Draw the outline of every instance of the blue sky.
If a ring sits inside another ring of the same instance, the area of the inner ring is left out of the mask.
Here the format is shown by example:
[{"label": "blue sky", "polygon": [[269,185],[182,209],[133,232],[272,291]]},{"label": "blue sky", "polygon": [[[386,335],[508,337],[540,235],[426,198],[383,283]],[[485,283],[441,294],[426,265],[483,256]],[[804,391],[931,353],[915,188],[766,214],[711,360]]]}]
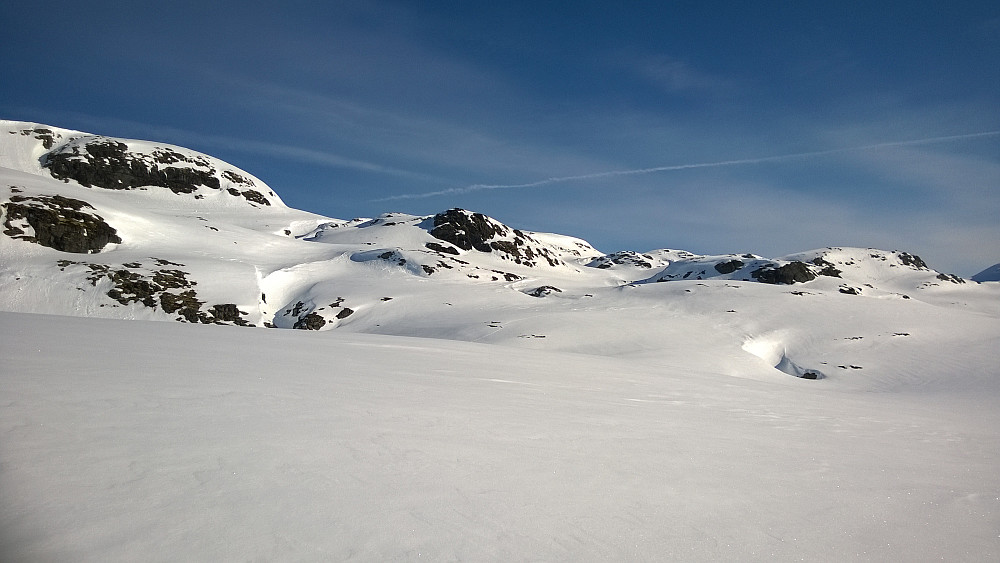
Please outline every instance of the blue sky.
[{"label": "blue sky", "polygon": [[2,3],[0,117],[182,145],[223,158],[267,181],[289,205],[340,219],[392,211],[426,214],[458,206],[489,214],[515,227],[581,236],[603,251],[678,248],[700,253],[749,252],[772,256],[826,246],[867,246],[920,253],[933,267],[968,276],[1000,260],[1000,7],[997,2],[522,2],[414,1],[246,2],[93,2]]}]

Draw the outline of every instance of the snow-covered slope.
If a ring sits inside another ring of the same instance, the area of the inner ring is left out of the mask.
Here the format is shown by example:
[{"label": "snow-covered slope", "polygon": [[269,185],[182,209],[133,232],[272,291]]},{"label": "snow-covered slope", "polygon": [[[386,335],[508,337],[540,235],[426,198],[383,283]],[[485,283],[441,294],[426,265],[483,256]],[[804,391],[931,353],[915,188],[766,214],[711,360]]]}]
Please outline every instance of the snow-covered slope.
[{"label": "snow-covered slope", "polygon": [[[520,230],[473,211],[450,209],[425,217],[392,212],[374,218],[336,219],[290,208],[258,177],[209,156],[160,143],[103,137],[31,123],[0,121],[0,325],[0,559],[25,560],[418,560],[584,560],[997,559],[998,521],[1000,283],[973,283],[934,270],[910,252],[832,246],[773,259],[746,252],[709,256],[673,249],[603,253],[577,237]],[[238,328],[135,321],[244,325]]]},{"label": "snow-covered slope", "polygon": [[972,280],[977,282],[1000,281],[1000,262],[978,273],[971,278]]},{"label": "snow-covered slope", "polygon": [[[660,341],[673,357],[672,363],[409,337],[264,330],[0,313],[0,457],[0,554],[7,561],[994,561],[1000,554],[1000,459],[998,377],[982,378],[965,362],[978,345],[935,340],[928,327],[892,341],[899,345],[915,340],[938,351],[939,363],[917,370],[942,374],[930,386],[909,386],[900,392],[852,393],[834,379],[819,383],[784,377],[761,381],[733,378],[696,366],[676,342]],[[879,342],[866,331],[864,340],[839,343],[859,351]],[[904,347],[882,351],[904,359]],[[876,378],[867,365],[854,375]]]},{"label": "snow-covered slope", "polygon": [[[832,247],[769,260],[749,253],[707,257],[680,250],[603,253],[574,237],[518,230],[479,213],[454,208],[428,217],[389,213],[373,219],[337,220],[289,208],[258,177],[213,158],[184,148],[150,142],[108,138],[31,123],[3,122],[0,132],[0,200],[4,233],[0,238],[0,310],[128,319],[166,320],[433,337],[602,355],[656,357],[673,362],[681,349],[685,360],[720,372],[752,377],[776,371],[807,378],[841,377],[860,382],[859,370],[872,370],[884,384],[912,377],[916,366],[933,363],[938,354],[929,342],[960,341],[967,326],[989,333],[998,311],[997,290],[931,270],[919,257],[904,252]],[[886,351],[906,348],[905,363]],[[973,357],[969,369],[985,368],[987,361]],[[928,317],[936,318],[933,330],[922,329]]]}]

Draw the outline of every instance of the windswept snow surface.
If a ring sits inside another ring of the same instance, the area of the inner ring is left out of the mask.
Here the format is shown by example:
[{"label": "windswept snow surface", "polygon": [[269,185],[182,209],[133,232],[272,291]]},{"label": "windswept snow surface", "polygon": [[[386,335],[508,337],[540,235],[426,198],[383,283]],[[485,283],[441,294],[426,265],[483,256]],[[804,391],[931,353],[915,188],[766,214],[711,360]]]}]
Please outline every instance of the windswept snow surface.
[{"label": "windswept snow surface", "polygon": [[781,560],[988,561],[1000,557],[1000,404],[996,377],[982,379],[961,368],[961,357],[932,380],[883,392],[861,392],[791,377],[757,380],[728,377],[678,360],[676,364],[463,342],[381,335],[273,330],[0,313],[5,338],[0,343],[0,552],[4,561],[237,561],[428,560],[432,561]]}]

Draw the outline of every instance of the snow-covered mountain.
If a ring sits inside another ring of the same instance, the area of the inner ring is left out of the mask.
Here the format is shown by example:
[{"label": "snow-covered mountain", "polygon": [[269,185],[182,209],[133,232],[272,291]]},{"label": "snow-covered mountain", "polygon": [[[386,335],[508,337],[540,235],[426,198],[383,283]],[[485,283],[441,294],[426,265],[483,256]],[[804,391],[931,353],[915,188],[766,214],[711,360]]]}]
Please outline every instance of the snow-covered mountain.
[{"label": "snow-covered mountain", "polygon": [[987,268],[976,274],[970,278],[974,281],[979,282],[1000,281],[1000,263],[999,263]]},{"label": "snow-covered mountain", "polygon": [[601,252],[579,238],[516,229],[483,214],[455,208],[424,217],[399,213],[345,220],[291,209],[260,178],[207,155],[160,143],[103,137],[34,123],[0,123],[0,501],[0,560],[220,560],[995,560],[1000,552],[1000,438],[1000,284],[971,282],[935,270],[911,252],[833,246],[770,259],[748,252],[704,256],[681,250]]},{"label": "snow-covered mountain", "polygon": [[212,157],[163,143],[110,138],[38,124],[6,121],[0,129],[0,223],[0,308],[8,311],[304,329],[436,337],[612,355],[662,353],[664,341],[689,342],[688,351],[713,349],[703,360],[725,372],[747,372],[747,357],[756,356],[785,373],[814,379],[843,371],[845,376],[865,365],[896,372],[901,366],[881,361],[880,349],[920,340],[911,320],[933,313],[940,323],[963,327],[970,311],[997,311],[996,291],[934,270],[909,252],[854,248],[825,248],[772,259],[748,253],[706,256],[678,250],[602,253],[580,238],[514,229],[491,217],[455,208],[425,217],[390,212],[372,219],[334,219],[287,207],[261,179]]}]

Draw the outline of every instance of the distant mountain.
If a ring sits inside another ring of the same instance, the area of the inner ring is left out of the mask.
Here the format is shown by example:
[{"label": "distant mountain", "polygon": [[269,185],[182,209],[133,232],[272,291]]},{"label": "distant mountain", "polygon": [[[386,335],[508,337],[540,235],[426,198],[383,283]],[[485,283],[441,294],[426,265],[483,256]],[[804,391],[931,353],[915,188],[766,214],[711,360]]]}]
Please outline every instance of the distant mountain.
[{"label": "distant mountain", "polygon": [[999,263],[987,268],[971,277],[972,280],[977,282],[1000,281],[1000,263]]},{"label": "distant mountain", "polygon": [[497,219],[460,208],[425,216],[390,213],[373,218],[337,219],[289,208],[261,179],[211,156],[168,144],[106,137],[32,123],[3,121],[0,126],[0,310],[67,315],[378,333],[539,346],[601,354],[653,353],[683,325],[693,348],[715,339],[735,355],[706,354],[706,363],[731,362],[748,352],[784,372],[803,377],[821,377],[824,363],[850,370],[857,362],[822,359],[832,338],[858,319],[883,336],[910,333],[912,327],[891,325],[891,319],[909,318],[897,307],[905,300],[932,306],[968,309],[995,302],[990,290],[935,270],[909,252],[833,247],[770,259],[750,253],[700,255],[681,250],[623,251],[605,254],[578,237],[513,229]]}]

